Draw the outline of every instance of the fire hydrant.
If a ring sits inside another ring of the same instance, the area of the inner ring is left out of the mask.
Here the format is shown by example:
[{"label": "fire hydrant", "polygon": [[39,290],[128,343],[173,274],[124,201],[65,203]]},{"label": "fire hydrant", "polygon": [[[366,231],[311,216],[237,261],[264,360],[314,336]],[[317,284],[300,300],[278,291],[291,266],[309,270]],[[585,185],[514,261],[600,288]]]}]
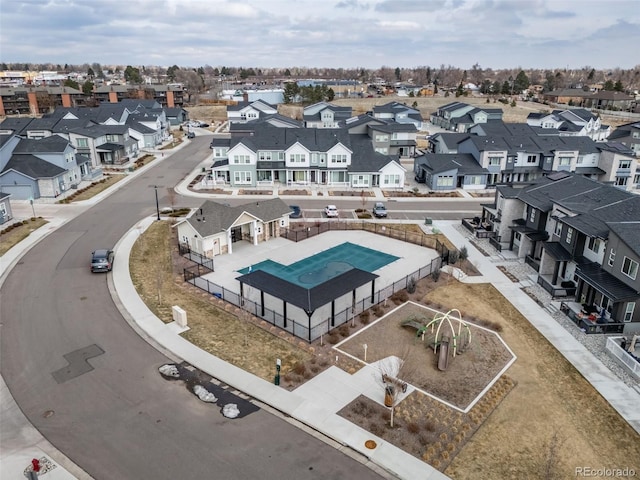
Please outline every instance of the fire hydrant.
[{"label": "fire hydrant", "polygon": [[32,466],[32,468],[34,472],[39,472],[41,468],[40,463],[41,462],[37,459],[35,458],[31,460]]}]

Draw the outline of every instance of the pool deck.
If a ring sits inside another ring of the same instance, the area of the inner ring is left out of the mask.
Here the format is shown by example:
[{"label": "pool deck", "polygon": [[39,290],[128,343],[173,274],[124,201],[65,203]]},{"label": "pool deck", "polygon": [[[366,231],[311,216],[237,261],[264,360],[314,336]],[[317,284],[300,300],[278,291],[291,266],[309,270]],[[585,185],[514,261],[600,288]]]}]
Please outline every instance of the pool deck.
[{"label": "pool deck", "polygon": [[223,255],[215,257],[215,271],[204,276],[208,280],[234,292],[239,293],[239,282],[235,279],[241,275],[238,271],[250,265],[254,265],[268,259],[286,265],[294,263],[345,242],[349,242],[398,257],[398,259],[373,272],[380,277],[376,281],[376,289],[381,289],[431,263],[438,255],[435,250],[408,243],[372,233],[359,231],[331,231],[296,243],[283,238],[277,238],[255,245],[243,241],[235,243],[232,255]]}]

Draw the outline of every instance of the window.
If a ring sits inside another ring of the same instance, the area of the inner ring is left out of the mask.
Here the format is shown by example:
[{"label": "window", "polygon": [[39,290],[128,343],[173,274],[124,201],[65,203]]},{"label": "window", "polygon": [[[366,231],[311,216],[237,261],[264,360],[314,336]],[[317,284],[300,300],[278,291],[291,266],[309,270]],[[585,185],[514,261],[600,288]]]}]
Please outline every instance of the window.
[{"label": "window", "polygon": [[375,142],[388,142],[389,140],[388,134],[387,136],[386,134],[384,135],[376,134],[375,137]]},{"label": "window", "polygon": [[608,260],[608,264],[609,266],[613,266],[614,264],[616,252],[615,252],[614,248],[611,248]]},{"label": "window", "polygon": [[635,303],[631,302],[626,303],[625,311],[623,321],[626,322],[631,322],[633,318],[633,315],[635,307]]},{"label": "window", "polygon": [[617,186],[626,186],[628,183],[629,177],[616,177],[614,183]]},{"label": "window", "polygon": [[561,236],[562,229],[562,225],[560,222],[556,221],[555,226],[554,234],[559,237],[560,236]]},{"label": "window", "polygon": [[527,161],[525,161],[529,164],[533,164],[537,162],[537,156],[535,155],[528,155],[527,157]]},{"label": "window", "polygon": [[577,164],[582,164],[584,161],[584,157],[585,156],[582,155],[578,156],[577,160]]},{"label": "window", "polygon": [[535,222],[536,214],[536,210],[533,208],[531,208],[530,211],[529,219],[530,223],[534,223]]},{"label": "window", "polygon": [[437,178],[436,185],[439,186],[453,186],[454,184],[454,177],[452,176],[438,176]]},{"label": "window", "polygon": [[268,151],[261,151],[259,154],[259,160],[262,161],[271,161],[272,159],[272,152]]},{"label": "window", "polygon": [[346,164],[347,162],[347,155],[345,154],[342,154],[338,155],[331,155],[331,163],[341,163]]},{"label": "window", "polygon": [[570,244],[572,239],[573,229],[574,228],[568,228],[567,233],[566,239],[566,243]]},{"label": "window", "polygon": [[87,148],[88,146],[88,142],[87,138],[78,138],[77,141],[77,146],[80,148]]},{"label": "window", "polygon": [[234,183],[237,184],[252,184],[251,173],[250,171],[237,171],[235,172],[234,173]]},{"label": "window", "polygon": [[374,149],[377,153],[380,153],[385,155],[388,154],[388,149],[386,148],[382,148],[378,147]]},{"label": "window", "polygon": [[620,160],[619,163],[619,169],[630,169],[631,165],[631,160]]},{"label": "window", "polygon": [[481,183],[482,177],[480,176],[466,176],[467,184],[472,185],[480,185]]},{"label": "window", "polygon": [[6,217],[7,213],[7,210],[6,205],[3,201],[1,204],[0,202],[0,215],[4,217]]},{"label": "window", "polygon": [[600,245],[600,241],[599,239],[594,237],[590,237],[589,240],[588,245],[588,249],[594,252],[594,253],[598,253],[599,251]]},{"label": "window", "polygon": [[383,177],[382,182],[384,186],[399,186],[400,184],[400,175],[396,174],[384,174]]},{"label": "window", "polygon": [[571,157],[559,157],[559,165],[562,166],[569,166],[571,162]]},{"label": "window", "polygon": [[638,262],[635,261],[625,256],[623,262],[621,271],[624,274],[634,280],[635,280],[637,275],[638,269]]},{"label": "window", "polygon": [[290,154],[289,159],[290,162],[293,163],[304,163],[306,159],[306,158],[305,154]]},{"label": "window", "polygon": [[234,155],[233,158],[233,163],[238,163],[236,164],[244,163],[248,163],[251,161],[251,157],[248,156],[250,155]]},{"label": "window", "polygon": [[500,166],[501,164],[501,157],[489,157],[489,166]]}]

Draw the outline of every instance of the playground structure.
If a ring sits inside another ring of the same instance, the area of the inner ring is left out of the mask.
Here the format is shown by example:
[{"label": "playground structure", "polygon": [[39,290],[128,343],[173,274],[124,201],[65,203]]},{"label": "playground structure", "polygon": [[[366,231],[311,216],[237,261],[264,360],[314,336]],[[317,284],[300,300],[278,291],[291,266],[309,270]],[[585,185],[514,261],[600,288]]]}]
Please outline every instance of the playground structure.
[{"label": "playground structure", "polygon": [[471,332],[469,327],[461,317],[460,311],[456,309],[452,309],[445,313],[439,312],[429,321],[423,317],[416,318],[410,317],[402,323],[402,327],[411,327],[416,329],[416,338],[420,337],[423,342],[427,339],[426,343],[427,347],[433,348],[434,352],[439,355],[438,360],[438,370],[445,371],[448,367],[449,357],[454,358],[458,353],[462,353],[468,348],[471,343]]}]

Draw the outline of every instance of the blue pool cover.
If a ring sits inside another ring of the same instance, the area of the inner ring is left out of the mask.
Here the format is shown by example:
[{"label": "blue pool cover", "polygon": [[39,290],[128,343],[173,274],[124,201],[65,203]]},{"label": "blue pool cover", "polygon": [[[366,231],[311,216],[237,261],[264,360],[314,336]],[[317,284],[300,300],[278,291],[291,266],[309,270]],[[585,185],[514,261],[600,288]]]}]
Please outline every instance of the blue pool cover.
[{"label": "blue pool cover", "polygon": [[304,288],[309,289],[345,273],[354,268],[371,273],[398,259],[399,257],[348,242],[346,242],[289,265],[284,265],[274,261],[268,260],[243,268],[238,272],[245,274],[257,271],[262,271]]}]

